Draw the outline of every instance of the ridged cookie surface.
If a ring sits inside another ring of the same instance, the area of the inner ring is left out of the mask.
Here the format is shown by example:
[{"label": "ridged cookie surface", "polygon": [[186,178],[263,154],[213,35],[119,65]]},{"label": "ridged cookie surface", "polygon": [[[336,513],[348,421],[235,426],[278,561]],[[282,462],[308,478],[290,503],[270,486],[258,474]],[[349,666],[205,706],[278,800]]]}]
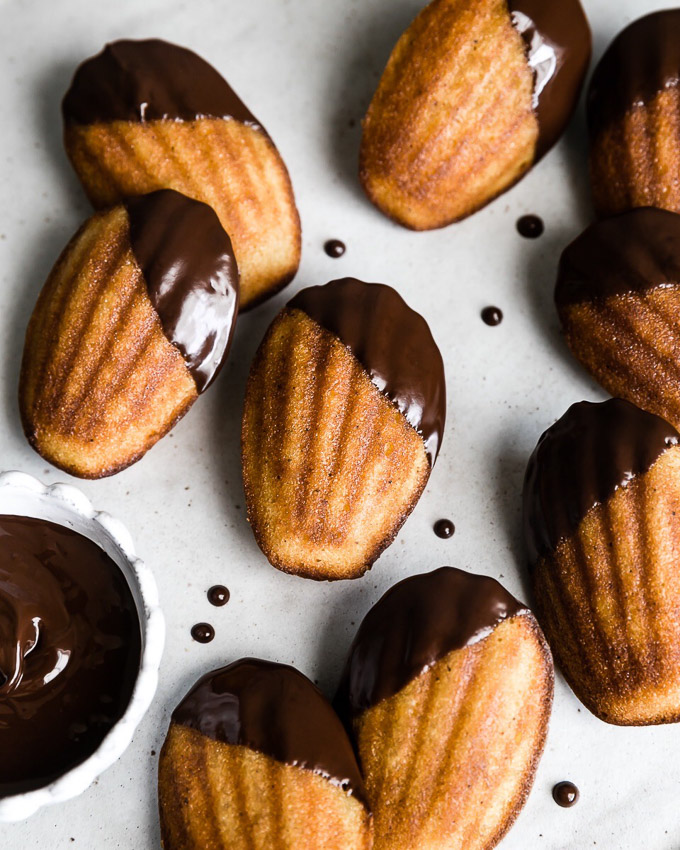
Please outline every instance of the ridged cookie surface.
[{"label": "ridged cookie surface", "polygon": [[260,547],[275,567],[316,579],[351,578],[362,574],[391,542],[416,503],[426,483],[443,435],[445,411],[444,363],[424,319],[409,308],[391,287],[347,279],[301,291],[274,320],[254,360],[247,387],[242,430],[242,458],[248,517]]},{"label": "ridged cookie surface", "polygon": [[363,785],[352,749],[340,722],[315,686],[293,668],[247,658],[203,678],[176,709],[159,761],[159,802],[164,850],[371,850],[371,819],[365,803]]},{"label": "ridged cookie surface", "polygon": [[680,577],[677,567],[680,545],[680,436],[670,424],[621,400],[615,399],[599,404],[583,402],[573,406],[540,440],[528,466],[524,495],[525,531],[529,550],[538,615],[557,662],[577,696],[597,716],[610,723],[633,726],[680,720],[680,628],[677,611]]},{"label": "ridged cookie surface", "polygon": [[469,215],[515,183],[559,138],[576,104],[590,56],[590,30],[578,0],[473,0],[433,0],[418,16],[396,44],[364,120],[359,172],[364,189],[375,206],[398,222],[417,231],[440,227]]},{"label": "ridged cookie surface", "polygon": [[463,850],[494,847],[510,827],[528,796],[543,748],[552,704],[553,672],[549,649],[532,614],[492,579],[444,567],[434,572],[406,579],[390,590],[365,617],[353,644],[337,700],[338,708],[350,719],[374,817],[375,850]]},{"label": "ridged cookie surface", "polygon": [[616,37],[603,56],[592,77],[588,93],[588,120],[590,135],[590,160],[592,191],[595,208],[599,216],[608,216],[638,207],[651,206],[680,212],[680,92],[677,84],[680,73],[680,9],[670,9],[651,14],[633,22]]},{"label": "ridged cookie surface", "polygon": [[72,474],[90,479],[112,474],[136,461],[179,419],[214,378],[228,352],[238,305],[238,275],[229,239],[211,208],[170,191],[161,191],[95,215],[87,221],[65,249],[42,290],[27,329],[19,388],[20,409],[25,433],[35,449],[50,462]]},{"label": "ridged cookie surface", "polygon": [[606,390],[664,418],[676,427],[680,426],[680,228],[680,214],[651,208],[639,208],[593,224],[564,251],[561,257],[555,294],[556,303],[566,340],[572,352]]},{"label": "ridged cookie surface", "polygon": [[287,169],[270,137],[225,81],[208,63],[187,49],[158,40],[136,41],[124,40],[111,44],[79,67],[63,103],[66,150],[91,202],[98,208],[159,189],[171,188],[212,206],[232,240],[241,275],[241,308],[251,307],[287,284],[294,276],[299,265],[301,245],[300,222]]}]

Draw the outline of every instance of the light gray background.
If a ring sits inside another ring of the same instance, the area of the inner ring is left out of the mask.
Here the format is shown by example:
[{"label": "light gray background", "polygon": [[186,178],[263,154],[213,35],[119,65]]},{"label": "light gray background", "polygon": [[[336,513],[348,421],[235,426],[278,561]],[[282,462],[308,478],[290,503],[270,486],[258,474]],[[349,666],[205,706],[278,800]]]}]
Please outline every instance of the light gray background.
[{"label": "light gray background", "polygon": [[[20,468],[47,482],[69,480],[129,526],[139,552],[155,572],[169,629],[158,696],[125,756],[79,799],[2,829],[2,848],[151,848],[159,845],[156,809],[156,764],[171,710],[199,674],[247,654],[295,664],[331,694],[357,621],[387,588],[406,575],[450,564],[499,577],[514,593],[527,598],[519,525],[521,484],[526,460],[539,435],[574,401],[604,397],[570,357],[560,337],[551,299],[558,253],[586,224],[590,215],[582,108],[562,142],[520,185],[466,222],[435,232],[415,235],[387,221],[364,199],[355,175],[359,124],[393,43],[422,5],[420,0],[47,0],[0,0],[0,401],[1,469]],[[240,320],[230,359],[219,381],[169,436],[133,467],[109,480],[81,483],[50,467],[27,446],[20,429],[16,391],[23,336],[33,303],[56,256],[90,209],[62,150],[59,103],[77,63],[117,37],[163,37],[193,48],[219,69],[271,133],[290,169],[303,224],[303,261],[297,279],[285,292]],[[244,384],[251,358],[270,320],[297,288],[348,274],[394,285],[428,320],[445,357],[449,393],[448,420],[442,453],[423,498],[396,541],[362,580],[332,585],[314,583],[275,572],[258,550],[245,519],[239,462],[239,432]],[[550,735],[531,798],[502,848],[677,848],[680,844],[680,730],[676,727],[619,730],[599,722],[582,707],[558,675]],[[667,4],[653,0],[586,0],[598,58],[613,35],[634,17]],[[549,793],[554,782],[568,778],[579,784],[582,800],[571,810],[558,809]],[[545,218],[546,234],[534,243],[517,236],[516,217],[529,211]],[[200,619],[214,623],[217,639],[205,647],[191,641],[189,628]],[[216,581],[228,585],[233,597],[224,609],[210,607],[204,593]],[[478,315],[486,304],[500,305],[506,318],[498,328],[485,327]],[[455,537],[442,542],[431,531],[432,522],[444,515],[456,522]],[[343,238],[349,249],[341,260],[328,259],[322,249],[324,239]]]}]

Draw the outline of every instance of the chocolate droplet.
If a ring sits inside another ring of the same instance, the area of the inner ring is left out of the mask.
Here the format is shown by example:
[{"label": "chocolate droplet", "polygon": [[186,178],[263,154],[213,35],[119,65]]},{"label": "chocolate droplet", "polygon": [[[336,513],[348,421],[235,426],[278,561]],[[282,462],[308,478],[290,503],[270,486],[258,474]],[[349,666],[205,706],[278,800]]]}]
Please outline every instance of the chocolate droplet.
[{"label": "chocolate droplet", "polygon": [[230,598],[230,592],[225,586],[219,585],[215,585],[209,589],[207,594],[209,602],[216,607],[221,607],[227,604]]},{"label": "chocolate droplet", "polygon": [[439,519],[433,526],[434,531],[437,536],[443,539],[447,539],[453,536],[455,529],[453,522],[448,519]]},{"label": "chocolate droplet", "polygon": [[481,313],[482,320],[489,326],[497,326],[502,322],[503,314],[499,308],[492,306],[490,306],[483,309]]},{"label": "chocolate droplet", "polygon": [[215,632],[213,626],[208,623],[198,623],[193,626],[191,630],[191,636],[196,641],[203,644],[211,642],[215,636]]},{"label": "chocolate droplet", "polygon": [[577,803],[580,795],[579,790],[576,785],[569,781],[563,781],[558,783],[553,787],[552,792],[553,799],[559,806],[567,808],[571,807]]},{"label": "chocolate droplet", "polygon": [[326,241],[324,245],[325,252],[329,257],[336,258],[343,256],[346,250],[346,246],[342,241],[335,239]]},{"label": "chocolate droplet", "polygon": [[516,227],[520,235],[528,239],[535,239],[541,236],[544,231],[544,222],[538,215],[529,214],[521,217],[517,220]]}]

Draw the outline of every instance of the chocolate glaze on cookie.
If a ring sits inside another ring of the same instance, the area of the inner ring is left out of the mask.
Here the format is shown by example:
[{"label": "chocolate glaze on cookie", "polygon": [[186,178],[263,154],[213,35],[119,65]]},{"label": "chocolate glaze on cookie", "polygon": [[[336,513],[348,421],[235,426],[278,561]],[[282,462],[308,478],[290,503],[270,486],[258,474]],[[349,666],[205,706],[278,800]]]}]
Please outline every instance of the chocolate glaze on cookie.
[{"label": "chocolate glaze on cookie", "polygon": [[157,39],[145,40],[122,40],[106,45],[103,51],[80,65],[62,102],[62,112],[66,123],[85,125],[103,122],[123,121],[142,122],[157,120],[193,121],[205,117],[232,119],[259,126],[258,122],[220,74],[202,58],[188,49]]},{"label": "chocolate glaze on cookie", "polygon": [[564,416],[542,435],[530,459],[525,477],[523,498],[525,538],[530,560],[533,565],[542,557],[553,552],[561,541],[571,535],[591,508],[606,501],[618,488],[626,486],[637,476],[645,473],[667,448],[679,444],[679,433],[662,418],[644,411],[623,399],[611,399],[601,403],[580,402],[571,406]]},{"label": "chocolate glaze on cookie", "polygon": [[539,137],[537,143],[536,160],[540,159],[560,138],[577,104],[591,57],[592,38],[588,22],[579,0],[508,0],[508,7],[515,27],[525,41],[528,61],[535,75],[533,106],[539,123]]},{"label": "chocolate glaze on cookie", "polygon": [[351,744],[340,721],[323,695],[307,678],[293,667],[247,657],[207,675],[198,682],[175,710],[171,718],[174,723],[193,729],[214,740],[248,747],[280,762],[313,771],[344,790],[366,805],[364,786]]},{"label": "chocolate glaze on cookie", "polygon": [[640,293],[660,287],[680,286],[680,215],[664,210],[648,207],[635,209],[592,224],[564,250],[560,260],[555,295],[558,308],[586,301],[600,301],[612,296],[630,293]]},{"label": "chocolate glaze on cookie", "polygon": [[151,301],[160,318],[166,336],[181,352],[200,392],[204,391],[214,380],[228,354],[238,309],[239,273],[230,240],[211,207],[172,190],[166,189],[126,200],[125,204],[130,222],[130,238],[133,254],[143,273]]},{"label": "chocolate glaze on cookie", "polygon": [[133,596],[119,567],[95,543],[72,530],[41,519],[0,515],[0,753],[0,798],[45,786],[92,755],[128,707],[142,656],[139,617]]},{"label": "chocolate glaze on cookie", "polygon": [[367,283],[351,278],[344,278],[327,284],[303,289],[287,305],[289,309],[299,309],[327,330],[337,336],[349,349],[366,370],[377,388],[389,398],[423,439],[430,464],[434,464],[442,441],[446,410],[446,391],[443,360],[425,319],[410,308],[396,291],[387,285]]},{"label": "chocolate glaze on cookie", "polygon": [[348,720],[381,701],[394,695],[450,652],[480,641],[492,632],[501,622],[528,610],[494,579],[448,567],[443,567],[432,572],[407,578],[390,589],[366,615],[353,642],[336,699],[336,707],[343,718]]},{"label": "chocolate glaze on cookie", "polygon": [[649,101],[665,89],[678,86],[680,82],[680,9],[671,9],[653,13],[636,20],[623,30],[611,43],[596,68],[590,81],[587,98],[587,116],[591,140],[623,117],[628,111]]}]

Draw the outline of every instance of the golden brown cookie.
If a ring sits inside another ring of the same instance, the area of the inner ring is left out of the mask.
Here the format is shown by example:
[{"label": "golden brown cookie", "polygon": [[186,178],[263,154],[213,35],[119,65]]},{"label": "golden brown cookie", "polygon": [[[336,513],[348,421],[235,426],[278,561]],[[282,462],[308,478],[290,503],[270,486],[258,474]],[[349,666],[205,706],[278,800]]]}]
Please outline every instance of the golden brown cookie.
[{"label": "golden brown cookie", "polygon": [[238,310],[238,271],[229,239],[211,207],[169,190],[161,190],[93,215],[78,231],[61,255],[42,290],[27,329],[18,395],[23,426],[30,443],[46,460],[76,476],[90,479],[111,475],[139,459],[183,415],[215,377],[227,355]]},{"label": "golden brown cookie", "polygon": [[577,403],[542,436],[527,468],[524,492],[524,520],[538,616],[558,664],[579,699],[602,720],[619,725],[640,725],[680,721],[680,621],[677,615],[680,581],[678,554],[680,547],[680,434],[664,420],[618,398],[599,404]]},{"label": "golden brown cookie", "polygon": [[351,724],[374,818],[374,850],[443,850],[447,848],[486,850],[495,846],[511,826],[529,794],[544,745],[552,702],[554,676],[549,649],[532,614],[495,580],[448,567],[406,579],[388,591],[366,616],[354,640],[335,704]]},{"label": "golden brown cookie", "polygon": [[365,790],[350,742],[331,706],[309,680],[292,667],[253,659],[244,659],[203,677],[175,710],[160,757],[158,784],[163,850],[370,850],[372,843],[371,817],[367,808]]},{"label": "golden brown cookie", "polygon": [[301,240],[300,223],[289,176],[284,163],[269,135],[216,70],[193,52],[173,44],[156,39],[143,41],[123,40],[107,45],[101,53],[85,61],[78,69],[63,102],[65,148],[92,203],[97,209],[156,189],[171,188],[212,206],[232,239],[241,275],[241,307],[245,309],[272,295],[294,278],[300,260]]},{"label": "golden brown cookie", "polygon": [[433,0],[416,18],[395,46],[364,120],[360,157],[360,178],[367,195],[380,210],[399,223],[416,230],[438,228],[468,216],[517,182],[560,137],[575,107],[590,59],[591,39],[588,23],[578,0]]},{"label": "golden brown cookie", "polygon": [[652,208],[638,208],[592,225],[565,249],[560,260],[555,298],[564,334],[571,351],[607,391],[661,416],[676,427],[680,426],[680,252],[680,215]]},{"label": "golden brown cookie", "polygon": [[424,318],[409,308],[392,287],[346,279],[300,291],[272,323],[254,359],[247,386],[242,429],[242,462],[248,517],[258,543],[270,562],[278,569],[316,579],[354,578],[364,573],[391,542],[416,503],[429,477],[443,434],[446,401],[443,361]]},{"label": "golden brown cookie", "polygon": [[600,61],[592,77],[588,90],[587,109],[590,138],[590,165],[593,200],[598,216],[609,216],[638,207],[652,206],[680,212],[680,140],[678,122],[680,95],[677,84],[680,73],[680,8],[652,13],[633,22],[616,37]]}]

